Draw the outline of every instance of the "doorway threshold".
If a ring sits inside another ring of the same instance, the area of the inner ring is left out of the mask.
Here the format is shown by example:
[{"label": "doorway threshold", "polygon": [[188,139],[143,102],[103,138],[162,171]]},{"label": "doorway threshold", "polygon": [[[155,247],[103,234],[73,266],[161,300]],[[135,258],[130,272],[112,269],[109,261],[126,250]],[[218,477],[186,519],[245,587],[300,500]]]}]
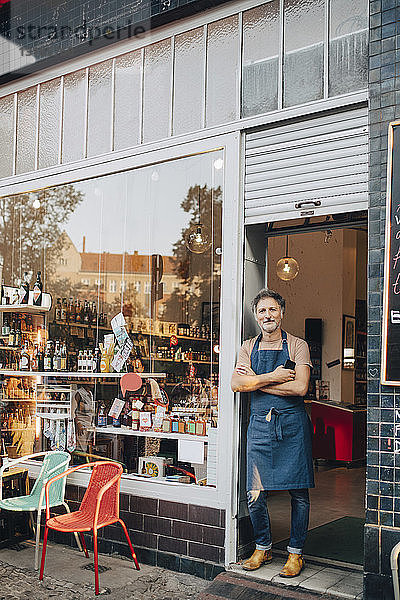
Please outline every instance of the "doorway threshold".
[{"label": "doorway threshold", "polygon": [[339,563],[322,559],[309,558],[305,555],[306,565],[301,574],[297,577],[289,579],[281,578],[279,573],[285,561],[286,553],[282,552],[282,559],[276,551],[273,561],[252,572],[244,571],[240,563],[230,564],[226,571],[240,578],[241,585],[245,585],[246,581],[253,582],[257,581],[275,585],[281,589],[285,587],[303,592],[308,591],[316,593],[325,594],[350,600],[361,600],[363,596],[363,572],[359,565],[351,565],[347,563]]},{"label": "doorway threshold", "polygon": [[[307,562],[307,564],[310,564],[323,567],[330,566],[336,567],[344,571],[353,572],[363,572],[363,566],[359,564],[352,563],[330,559],[327,558],[304,554],[304,558]],[[274,547],[273,551],[274,555],[285,557],[287,556],[287,552],[282,550],[276,549]]]}]

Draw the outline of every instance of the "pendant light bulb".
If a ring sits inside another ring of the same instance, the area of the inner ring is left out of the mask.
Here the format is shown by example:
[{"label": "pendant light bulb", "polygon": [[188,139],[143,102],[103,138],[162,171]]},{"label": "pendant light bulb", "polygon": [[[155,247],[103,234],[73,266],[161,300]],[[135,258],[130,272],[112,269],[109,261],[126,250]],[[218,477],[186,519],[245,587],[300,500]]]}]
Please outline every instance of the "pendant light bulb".
[{"label": "pendant light bulb", "polygon": [[296,260],[289,256],[288,245],[288,236],[286,236],[286,256],[277,261],[276,270],[277,276],[284,281],[289,281],[293,279],[298,275],[299,271],[299,266]]},{"label": "pendant light bulb", "polygon": [[184,237],[186,247],[192,252],[196,254],[201,254],[205,252],[210,248],[211,244],[211,239],[204,225],[200,221],[201,217],[200,200],[200,188],[199,186],[198,202],[198,206],[199,222],[191,226],[187,231]]}]

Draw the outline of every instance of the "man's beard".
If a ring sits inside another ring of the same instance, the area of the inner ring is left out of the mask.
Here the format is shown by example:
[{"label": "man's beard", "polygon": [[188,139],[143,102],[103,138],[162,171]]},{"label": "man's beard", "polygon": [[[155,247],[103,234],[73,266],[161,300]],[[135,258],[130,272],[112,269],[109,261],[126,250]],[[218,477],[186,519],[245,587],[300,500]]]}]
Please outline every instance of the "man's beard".
[{"label": "man's beard", "polygon": [[269,321],[262,324],[262,330],[266,332],[267,333],[272,333],[276,331],[278,329],[279,325],[280,324],[275,321]]}]

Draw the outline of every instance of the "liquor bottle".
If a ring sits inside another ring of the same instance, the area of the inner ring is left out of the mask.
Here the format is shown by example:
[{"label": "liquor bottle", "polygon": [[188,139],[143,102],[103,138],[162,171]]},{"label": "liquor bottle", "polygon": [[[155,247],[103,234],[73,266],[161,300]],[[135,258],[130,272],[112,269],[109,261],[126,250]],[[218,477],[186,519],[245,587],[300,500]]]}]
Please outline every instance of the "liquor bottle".
[{"label": "liquor bottle", "polygon": [[39,345],[39,347],[37,357],[37,369],[39,372],[43,372],[44,370],[44,354],[42,345]]},{"label": "liquor bottle", "polygon": [[71,322],[75,322],[75,307],[74,302],[72,296],[69,300],[68,317],[68,321]]},{"label": "liquor bottle", "polygon": [[84,317],[83,321],[85,324],[89,324],[91,319],[90,317],[90,313],[89,304],[85,299],[84,306]]},{"label": "liquor bottle", "polygon": [[97,323],[97,307],[95,302],[92,302],[92,309],[91,313],[92,315],[92,323],[95,327]]},{"label": "liquor bottle", "polygon": [[67,371],[67,362],[68,364],[67,356],[67,352],[66,345],[64,342],[61,349],[60,370],[63,371]]},{"label": "liquor bottle", "polygon": [[82,350],[79,350],[78,357],[78,371],[82,371],[83,369],[83,354]]},{"label": "liquor bottle", "polygon": [[87,353],[87,362],[86,369],[88,372],[92,372],[93,370],[93,355],[91,350],[88,350]]},{"label": "liquor bottle", "polygon": [[52,359],[51,342],[47,342],[46,347],[46,349],[44,357],[44,371],[51,371],[52,369]]},{"label": "liquor bottle", "polygon": [[106,410],[104,404],[101,404],[98,411],[97,423],[98,427],[107,427],[107,417]]},{"label": "liquor bottle", "polygon": [[80,322],[83,323],[85,322],[85,307],[83,302],[81,302],[80,305]]},{"label": "liquor bottle", "polygon": [[2,279],[1,286],[1,291],[0,302],[3,306],[4,305],[6,304],[5,299],[4,280],[5,279]]},{"label": "liquor bottle", "polygon": [[19,346],[21,345],[22,337],[21,330],[21,326],[20,319],[17,319],[17,322],[15,332],[14,345],[18,347]]},{"label": "liquor bottle", "polygon": [[29,274],[25,271],[23,281],[20,286],[19,291],[19,304],[28,304],[29,296]]},{"label": "liquor bottle", "polygon": [[26,316],[26,330],[30,332],[33,332],[33,323],[32,314],[31,316],[30,314]]},{"label": "liquor bottle", "polygon": [[57,300],[55,310],[55,319],[56,321],[60,321],[61,319],[61,298],[57,298]]},{"label": "liquor bottle", "polygon": [[64,298],[62,299],[61,312],[61,319],[60,319],[62,322],[66,322],[67,320],[67,302],[66,298]]},{"label": "liquor bottle", "polygon": [[84,350],[83,354],[82,365],[82,371],[84,371],[85,372],[89,370],[88,367],[88,357],[87,350]]},{"label": "liquor bottle", "polygon": [[10,332],[9,318],[6,314],[4,317],[2,328],[2,335],[4,336],[8,336]]},{"label": "liquor bottle", "polygon": [[32,358],[31,363],[31,367],[32,371],[36,371],[40,370],[38,368],[38,344],[35,343],[34,346]]},{"label": "liquor bottle", "polygon": [[41,306],[42,304],[42,299],[43,285],[41,279],[41,271],[37,271],[37,278],[35,283],[33,287],[33,304],[36,306]]},{"label": "liquor bottle", "polygon": [[77,299],[75,303],[75,322],[80,323],[81,321],[81,312],[80,301]]},{"label": "liquor bottle", "polygon": [[27,341],[22,351],[21,352],[19,364],[19,369],[22,371],[29,371],[30,369],[30,354],[29,356]]}]

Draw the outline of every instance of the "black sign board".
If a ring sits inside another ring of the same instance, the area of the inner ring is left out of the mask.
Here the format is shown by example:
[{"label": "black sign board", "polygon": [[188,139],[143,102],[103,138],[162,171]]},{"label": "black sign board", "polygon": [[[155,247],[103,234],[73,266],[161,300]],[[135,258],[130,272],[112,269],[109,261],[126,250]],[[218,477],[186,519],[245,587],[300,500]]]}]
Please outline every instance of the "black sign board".
[{"label": "black sign board", "polygon": [[385,256],[384,301],[382,339],[382,359],[381,382],[388,385],[400,385],[400,121],[389,123],[388,173],[386,219]]},{"label": "black sign board", "polygon": [[59,0],[0,0],[0,39],[2,56],[0,62],[0,85],[30,74],[37,71],[126,39],[141,39],[151,30],[220,4],[228,0],[87,0],[83,1]]}]

